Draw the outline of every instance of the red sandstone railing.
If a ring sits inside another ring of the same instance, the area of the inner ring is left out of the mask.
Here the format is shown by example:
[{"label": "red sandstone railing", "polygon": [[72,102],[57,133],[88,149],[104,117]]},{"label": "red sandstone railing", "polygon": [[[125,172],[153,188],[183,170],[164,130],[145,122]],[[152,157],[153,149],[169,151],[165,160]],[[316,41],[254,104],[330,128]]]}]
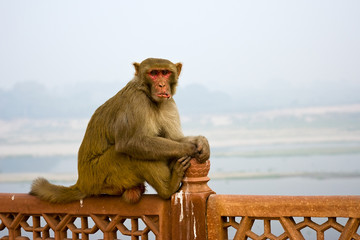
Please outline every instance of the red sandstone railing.
[{"label": "red sandstone railing", "polygon": [[[96,239],[117,239],[118,233],[124,236],[129,236],[133,239],[146,239],[152,235],[158,239],[171,239],[170,235],[170,206],[169,201],[165,201],[154,195],[147,195],[140,203],[135,205],[127,204],[120,200],[119,197],[109,197],[88,198],[80,202],[68,204],[51,204],[41,201],[34,197],[26,194],[0,194],[0,214],[1,222],[0,227],[1,233],[6,230],[9,232],[1,235],[9,236],[0,239],[48,239],[52,238],[59,239],[90,239],[90,236],[96,236]],[[143,225],[141,230],[139,225]]]},{"label": "red sandstone railing", "polygon": [[[360,196],[321,196],[317,197],[267,196],[216,195],[207,185],[210,162],[198,164],[192,159],[192,165],[187,172],[180,190],[172,196],[171,200],[163,200],[155,195],[145,195],[138,204],[127,204],[118,197],[108,196],[88,198],[81,201],[68,204],[49,204],[27,194],[0,194],[0,239],[150,239],[197,240],[248,239],[271,239],[275,240],[286,239],[360,239],[359,231],[360,219]],[[309,236],[306,230],[312,230],[313,234]],[[331,234],[326,234],[332,230]]]},{"label": "red sandstone railing", "polygon": [[[267,239],[277,240],[286,239],[315,239],[319,240],[326,239],[342,239],[340,240],[360,239],[359,233],[356,233],[359,227],[360,221],[360,196],[253,196],[219,195],[213,195],[209,197],[208,206],[207,218],[208,226],[208,240],[220,240],[229,238],[229,232],[233,233],[232,239],[246,239],[250,238],[254,240]],[[260,233],[255,233],[254,228],[254,224],[257,220],[259,224],[257,227],[261,229]],[[278,233],[275,237],[272,226],[277,226]],[[306,233],[306,229],[314,232],[309,237]],[[325,232],[331,230],[336,230],[326,237]]]}]

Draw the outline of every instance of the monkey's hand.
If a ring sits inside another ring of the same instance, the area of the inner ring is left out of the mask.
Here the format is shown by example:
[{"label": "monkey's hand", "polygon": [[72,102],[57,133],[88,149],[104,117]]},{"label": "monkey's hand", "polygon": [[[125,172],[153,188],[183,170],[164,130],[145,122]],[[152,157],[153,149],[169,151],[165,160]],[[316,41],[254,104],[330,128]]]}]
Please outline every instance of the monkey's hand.
[{"label": "monkey's hand", "polygon": [[198,161],[198,162],[202,163],[209,159],[210,157],[210,149],[208,141],[204,136],[198,136],[196,139],[197,152],[196,156],[195,156]]},{"label": "monkey's hand", "polygon": [[196,146],[196,150],[192,157],[196,158],[199,163],[203,163],[210,158],[210,149],[208,141],[204,136],[198,136],[194,137],[186,137],[186,140],[195,145]]}]

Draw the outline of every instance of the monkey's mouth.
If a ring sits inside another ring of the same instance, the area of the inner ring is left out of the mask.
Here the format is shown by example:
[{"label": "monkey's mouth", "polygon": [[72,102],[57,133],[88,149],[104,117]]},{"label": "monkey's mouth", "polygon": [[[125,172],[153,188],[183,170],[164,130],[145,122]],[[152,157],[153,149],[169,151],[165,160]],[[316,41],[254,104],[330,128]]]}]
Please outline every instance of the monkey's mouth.
[{"label": "monkey's mouth", "polygon": [[167,93],[160,93],[156,95],[160,98],[167,98],[167,99],[171,97],[171,95]]}]

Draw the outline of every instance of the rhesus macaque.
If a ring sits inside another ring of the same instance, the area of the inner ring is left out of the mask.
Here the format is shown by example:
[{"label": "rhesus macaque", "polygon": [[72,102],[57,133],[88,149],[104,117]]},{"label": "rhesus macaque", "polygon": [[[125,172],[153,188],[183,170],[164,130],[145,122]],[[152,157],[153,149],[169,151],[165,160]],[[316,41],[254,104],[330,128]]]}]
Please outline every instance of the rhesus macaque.
[{"label": "rhesus macaque", "polygon": [[39,178],[34,180],[30,194],[34,195],[43,200],[55,203],[64,203],[82,199],[89,196],[105,194],[112,195],[122,195],[125,200],[132,203],[139,201],[145,190],[144,181],[149,183],[163,199],[167,199],[178,190],[185,172],[190,165],[190,158],[196,158],[200,163],[210,158],[210,148],[207,140],[204,136],[190,137],[184,137],[181,129],[179,115],[175,102],[172,97],[175,93],[179,75],[182,68],[182,63],[173,63],[164,59],[149,58],[140,63],[134,63],[135,71],[135,77],[121,90],[97,109],[90,120],[78,153],[78,179],[75,185],[68,187],[53,185],[43,178]]}]

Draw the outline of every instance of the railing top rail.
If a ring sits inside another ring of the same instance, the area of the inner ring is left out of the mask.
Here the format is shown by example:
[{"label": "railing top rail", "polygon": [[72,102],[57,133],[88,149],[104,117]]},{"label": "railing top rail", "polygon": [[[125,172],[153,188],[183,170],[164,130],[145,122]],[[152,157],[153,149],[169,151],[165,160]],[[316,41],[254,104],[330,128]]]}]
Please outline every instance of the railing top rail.
[{"label": "railing top rail", "polygon": [[293,216],[299,216],[303,217],[308,215],[312,217],[345,217],[360,218],[360,196],[281,196],[241,195],[211,195],[209,199],[209,206],[216,208],[218,213],[223,216],[257,216],[270,217]]},{"label": "railing top rail", "polygon": [[78,215],[82,214],[86,215],[90,214],[120,214],[123,216],[136,216],[137,214],[144,215],[157,215],[163,213],[168,212],[170,208],[170,201],[162,199],[156,195],[144,195],[140,202],[136,204],[130,204],[123,201],[117,196],[106,196],[86,198],[83,200],[66,204],[51,204],[47,202],[39,200],[39,199],[33,196],[26,194],[0,193],[0,213],[7,213],[20,212],[24,214],[59,213],[77,214]]}]

